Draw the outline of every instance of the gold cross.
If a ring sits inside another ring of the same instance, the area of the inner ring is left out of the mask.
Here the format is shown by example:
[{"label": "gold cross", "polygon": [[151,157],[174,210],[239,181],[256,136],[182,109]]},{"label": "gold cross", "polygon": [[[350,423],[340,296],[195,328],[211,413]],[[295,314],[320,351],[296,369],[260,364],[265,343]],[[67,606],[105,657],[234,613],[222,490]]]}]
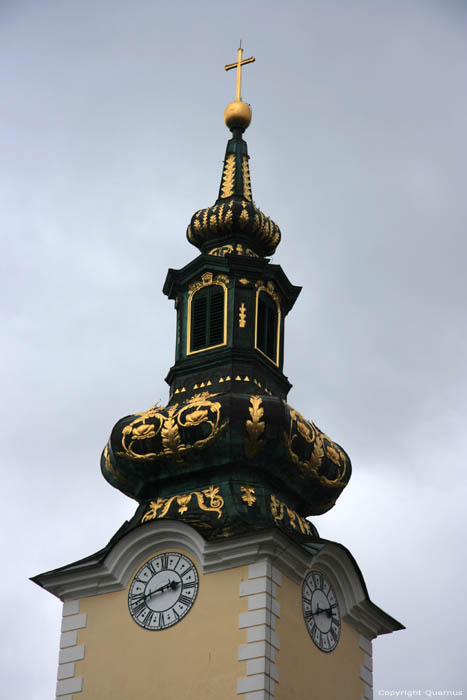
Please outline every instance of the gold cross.
[{"label": "gold cross", "polygon": [[241,88],[242,66],[255,61],[254,57],[242,60],[243,50],[240,43],[237,53],[237,60],[234,64],[225,65],[225,70],[227,71],[234,68],[237,68],[237,73],[236,96],[236,101],[241,101]]}]

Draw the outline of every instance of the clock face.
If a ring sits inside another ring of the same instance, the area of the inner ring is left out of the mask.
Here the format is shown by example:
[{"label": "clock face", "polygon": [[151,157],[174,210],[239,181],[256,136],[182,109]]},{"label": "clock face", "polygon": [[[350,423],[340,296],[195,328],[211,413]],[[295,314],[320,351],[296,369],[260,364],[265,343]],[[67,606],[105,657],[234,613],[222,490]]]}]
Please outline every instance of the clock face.
[{"label": "clock face", "polygon": [[160,630],[173,626],[183,618],[190,610],[197,596],[199,581],[198,574],[195,566],[191,560],[183,554],[172,552],[157,555],[143,565],[135,575],[129,588],[128,602],[130,613],[137,624],[149,630]]},{"label": "clock face", "polygon": [[304,619],[309,633],[316,646],[324,652],[329,652],[335,649],[339,641],[341,625],[339,607],[335,593],[331,585],[319,571],[311,571],[306,575],[302,588],[302,607]]}]

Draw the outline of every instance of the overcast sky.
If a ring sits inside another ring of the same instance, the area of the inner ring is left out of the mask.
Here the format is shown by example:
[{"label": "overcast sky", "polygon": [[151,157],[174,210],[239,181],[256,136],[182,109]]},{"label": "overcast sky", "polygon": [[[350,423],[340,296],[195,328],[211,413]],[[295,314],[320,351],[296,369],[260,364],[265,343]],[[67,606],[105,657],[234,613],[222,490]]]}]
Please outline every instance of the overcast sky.
[{"label": "overcast sky", "polygon": [[467,4],[458,0],[335,0],[158,2],[146,0],[3,0],[0,4],[0,193],[3,378],[3,558],[8,566],[1,583],[3,641],[1,659],[2,697],[44,700],[54,696],[61,602],[28,581],[28,577],[86,556],[103,546],[137,505],[110,487],[100,475],[99,456],[115,421],[169,397],[164,378],[174,359],[175,312],[161,291],[168,267],[182,267],[198,254],[184,237],[192,212],[215,202],[228,132],[223,123],[223,108],[234,97],[235,77],[222,67],[235,59],[239,39],[257,62],[245,68],[243,96],[253,107],[253,121],[247,133],[254,201],[282,227],[282,241],[273,259],[303,291],[286,322],[285,372],[294,386],[288,401],[345,447],[353,462],[353,478],[333,511],[313,520],[322,536],[345,544],[357,558],[373,601],[406,625],[408,630],[380,638],[374,644],[375,698],[379,690],[436,689],[467,691],[465,591],[466,413],[466,126]]}]

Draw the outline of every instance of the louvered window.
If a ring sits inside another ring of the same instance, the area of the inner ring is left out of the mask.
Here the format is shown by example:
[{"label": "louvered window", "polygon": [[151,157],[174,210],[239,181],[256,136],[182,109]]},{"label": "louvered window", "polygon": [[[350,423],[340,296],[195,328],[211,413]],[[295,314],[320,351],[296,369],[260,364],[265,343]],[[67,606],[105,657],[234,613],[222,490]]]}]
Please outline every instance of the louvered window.
[{"label": "louvered window", "polygon": [[190,352],[206,349],[215,346],[221,345],[225,342],[224,333],[224,294],[226,293],[222,287],[218,285],[211,285],[200,290],[193,296],[191,304],[191,333]]},{"label": "louvered window", "polygon": [[270,295],[260,290],[257,301],[258,305],[257,316],[256,341],[257,348],[270,358],[273,362],[277,363],[277,348],[278,314],[276,304]]}]

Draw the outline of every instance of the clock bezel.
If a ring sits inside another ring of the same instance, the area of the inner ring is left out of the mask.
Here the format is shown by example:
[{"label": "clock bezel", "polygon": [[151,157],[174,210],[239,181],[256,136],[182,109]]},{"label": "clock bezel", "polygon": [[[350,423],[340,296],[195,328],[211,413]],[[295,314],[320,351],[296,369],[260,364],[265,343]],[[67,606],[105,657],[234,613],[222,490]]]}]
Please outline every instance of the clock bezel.
[{"label": "clock bezel", "polygon": [[[312,569],[306,575],[303,581],[301,592],[302,614],[306,628],[310,637],[317,648],[324,653],[331,653],[336,649],[340,640],[341,632],[341,619],[339,602],[334,588],[329,580],[320,570]],[[314,616],[311,617],[312,625],[307,620],[307,615],[310,611],[305,608],[305,604],[309,605],[312,611],[311,601],[315,591],[320,591],[326,599],[329,606],[335,606],[337,609],[337,615],[331,614],[331,623],[328,631],[324,632],[314,620]],[[305,589],[306,585],[312,592],[311,598],[305,597]],[[337,628],[337,638],[331,633],[333,623]],[[329,644],[328,648],[321,640],[323,638],[326,633],[326,640]],[[314,631],[315,626],[319,632],[318,638],[316,638]],[[321,584],[316,583],[316,576],[321,580]],[[328,591],[326,594],[323,589],[327,585]],[[332,646],[329,640],[329,635],[333,639]],[[313,582],[313,588],[310,587],[310,578]],[[329,601],[329,592],[332,597]],[[331,602],[333,598],[335,603]]]},{"label": "clock bezel", "polygon": [[[134,622],[147,631],[160,631],[171,628],[186,617],[191,610],[197,598],[199,590],[199,574],[196,564],[188,555],[181,552],[171,551],[164,551],[156,554],[147,559],[137,570],[131,580],[128,591],[127,601],[130,615]],[[168,607],[162,611],[155,610],[148,605],[144,605],[135,616],[131,602],[135,597],[132,593],[136,583],[144,584],[147,588],[151,582],[164,571],[175,572],[180,582],[184,581],[182,577],[192,571],[192,578],[186,581],[186,586],[182,586],[178,598]],[[165,557],[168,565],[171,556],[179,559],[173,568],[168,568],[168,566],[154,567],[153,562],[158,560],[163,562]],[[138,576],[148,567],[156,572],[145,581],[138,580]],[[163,624],[149,624],[154,618],[155,614],[162,615]],[[181,573],[176,570],[181,560],[189,564]],[[181,605],[185,606],[183,610],[174,610],[183,595],[184,599]],[[145,608],[151,612],[142,620],[138,619]],[[188,596],[183,593],[185,587],[192,589],[192,593]],[[164,620],[168,613],[167,621]]]}]

